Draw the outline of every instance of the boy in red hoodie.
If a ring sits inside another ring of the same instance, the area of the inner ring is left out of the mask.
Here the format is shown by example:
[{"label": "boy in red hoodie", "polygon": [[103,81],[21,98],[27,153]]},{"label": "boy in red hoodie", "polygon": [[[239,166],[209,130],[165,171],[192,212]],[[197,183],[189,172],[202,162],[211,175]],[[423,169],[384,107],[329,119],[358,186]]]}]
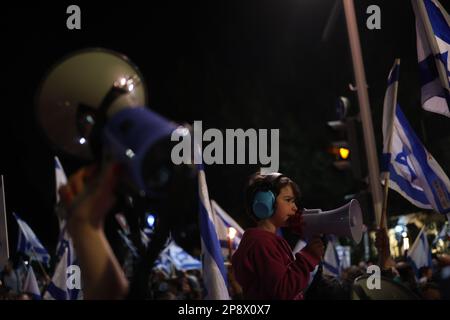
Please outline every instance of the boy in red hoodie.
[{"label": "boy in red hoodie", "polygon": [[242,288],[245,299],[291,299],[296,300],[303,299],[304,292],[308,285],[310,274],[319,263],[324,253],[324,246],[319,237],[312,238],[304,249],[294,255],[287,241],[275,233],[279,227],[288,227],[295,233],[301,236],[304,225],[301,212],[298,208],[298,202],[300,194],[298,186],[287,177],[278,173],[267,175],[256,174],[250,180],[246,190],[246,201],[247,211],[257,221],[257,226],[246,230],[238,248],[232,258],[233,271]]}]

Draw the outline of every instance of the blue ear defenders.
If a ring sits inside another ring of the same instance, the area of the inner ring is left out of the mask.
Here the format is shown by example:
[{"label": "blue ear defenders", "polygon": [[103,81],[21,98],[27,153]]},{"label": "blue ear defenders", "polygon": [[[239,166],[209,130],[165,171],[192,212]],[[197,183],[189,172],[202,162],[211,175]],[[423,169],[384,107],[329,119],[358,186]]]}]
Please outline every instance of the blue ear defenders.
[{"label": "blue ear defenders", "polygon": [[265,178],[269,185],[269,190],[261,191],[256,192],[253,198],[252,208],[253,212],[258,219],[266,219],[271,217],[274,213],[275,200],[276,200],[275,196],[272,190],[273,186],[273,183],[277,180],[283,176],[279,173],[273,173]]}]

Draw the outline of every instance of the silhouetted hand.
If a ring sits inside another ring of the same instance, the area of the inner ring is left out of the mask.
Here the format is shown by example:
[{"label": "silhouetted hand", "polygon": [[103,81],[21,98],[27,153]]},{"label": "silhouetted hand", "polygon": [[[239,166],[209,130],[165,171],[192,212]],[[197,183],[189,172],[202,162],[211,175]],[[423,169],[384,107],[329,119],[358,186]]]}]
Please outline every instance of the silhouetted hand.
[{"label": "silhouetted hand", "polygon": [[68,212],[68,225],[69,231],[75,224],[88,224],[95,228],[102,228],[105,217],[114,204],[116,199],[114,192],[118,181],[117,177],[121,167],[117,164],[108,164],[102,172],[99,171],[97,166],[92,166],[84,167],[79,170],[70,177],[67,185],[61,187],[59,191],[62,201]]},{"label": "silhouetted hand", "polygon": [[386,228],[381,228],[376,230],[376,234],[375,245],[378,251],[379,255],[379,263],[382,268],[385,269],[392,267],[395,265],[391,260],[389,240]]},{"label": "silhouetted hand", "polygon": [[306,247],[302,250],[307,252],[315,257],[320,260],[323,256],[325,251],[324,244],[320,237],[319,236],[315,236],[310,239],[310,240],[306,246]]}]

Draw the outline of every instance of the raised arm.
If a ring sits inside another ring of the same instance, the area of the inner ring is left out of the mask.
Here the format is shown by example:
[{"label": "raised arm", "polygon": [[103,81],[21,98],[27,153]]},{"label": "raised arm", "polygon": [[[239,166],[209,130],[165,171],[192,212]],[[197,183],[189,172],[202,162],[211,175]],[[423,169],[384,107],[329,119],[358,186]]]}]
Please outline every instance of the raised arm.
[{"label": "raised arm", "polygon": [[125,297],[128,291],[128,282],[113,252],[104,232],[104,221],[105,217],[115,204],[116,199],[114,193],[120,168],[118,165],[108,165],[100,174],[95,167],[84,167],[71,176],[67,185],[60,188],[59,192],[68,212],[68,230],[73,240],[74,245],[80,264],[83,288],[84,299],[121,299]]}]

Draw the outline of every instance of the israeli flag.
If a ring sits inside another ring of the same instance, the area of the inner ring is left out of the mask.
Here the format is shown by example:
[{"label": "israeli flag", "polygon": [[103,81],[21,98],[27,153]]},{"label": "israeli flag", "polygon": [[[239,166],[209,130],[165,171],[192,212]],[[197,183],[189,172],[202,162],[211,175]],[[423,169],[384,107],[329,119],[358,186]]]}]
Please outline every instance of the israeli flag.
[{"label": "israeli flag", "polygon": [[199,216],[202,254],[203,278],[206,290],[206,299],[211,300],[228,300],[230,299],[227,287],[227,275],[222,254],[219,240],[216,229],[216,225],[210,202],[204,169],[201,163],[198,167],[199,201]]},{"label": "israeli flag", "polygon": [[444,223],[441,230],[436,238],[434,239],[433,244],[434,245],[436,245],[439,240],[446,241],[450,239],[450,231],[447,223]]},{"label": "israeli flag", "polygon": [[155,264],[154,269],[162,271],[165,275],[168,278],[175,274],[174,264],[173,264],[170,256],[164,249],[160,254],[158,258],[155,262]]},{"label": "israeli flag", "polygon": [[28,269],[25,280],[23,284],[22,291],[27,294],[31,295],[32,299],[35,300],[40,300],[42,299],[39,287],[32,267],[28,265]]},{"label": "israeli flag", "polygon": [[56,267],[50,283],[44,295],[44,300],[75,300],[80,299],[81,291],[81,272],[79,266],[73,263],[72,253],[69,246],[64,246],[63,252],[64,252]]},{"label": "israeli flag", "polygon": [[216,229],[219,239],[222,250],[222,255],[226,257],[229,253],[228,232],[230,227],[236,229],[236,234],[231,243],[231,247],[234,252],[237,248],[243,236],[244,231],[240,225],[226,212],[218,205],[216,201],[211,200],[211,205],[214,215],[216,219]]},{"label": "israeli flag", "polygon": [[177,270],[185,271],[190,270],[199,270],[203,268],[201,262],[190,255],[180,247],[173,241],[164,249],[162,254],[167,256]]},{"label": "israeli flag", "polygon": [[335,247],[333,241],[328,241],[327,247],[324,255],[323,262],[323,274],[335,277],[339,277],[341,269],[339,257]]},{"label": "israeli flag", "polygon": [[19,227],[18,231],[18,238],[17,251],[25,254],[30,257],[30,259],[39,261],[44,264],[48,265],[50,260],[50,256],[47,251],[27,223],[21,219],[14,212],[13,214]]},{"label": "israeli flag", "polygon": [[407,257],[409,262],[410,262],[417,275],[420,268],[425,266],[432,267],[432,260],[431,251],[426,235],[424,226],[419,233],[413,244],[408,251]]},{"label": "israeli flag", "polygon": [[383,136],[384,140],[383,155],[383,171],[386,171],[389,178],[389,187],[398,192],[412,203],[421,208],[432,209],[443,214],[450,212],[450,182],[447,176],[433,157],[424,147],[410,126],[399,105],[396,104],[396,97],[394,97],[398,83],[398,60],[390,72],[384,106],[383,117]]},{"label": "israeli flag", "polygon": [[416,19],[417,49],[419,68],[420,73],[422,97],[422,107],[426,110],[444,115],[450,118],[450,62],[449,58],[450,44],[450,20],[449,16],[445,10],[437,0],[412,0],[413,8],[415,13]]},{"label": "israeli flag", "polygon": [[56,260],[58,261],[50,284],[44,296],[44,299],[51,300],[78,300],[82,296],[80,280],[75,277],[81,274],[75,275],[73,279],[68,276],[80,270],[73,245],[73,242],[67,230],[65,221],[63,222],[62,228],[56,250]]},{"label": "israeli flag", "polygon": [[347,268],[351,267],[351,248],[350,246],[346,246],[336,245],[335,248],[339,258],[339,261],[340,269],[343,270]]}]

